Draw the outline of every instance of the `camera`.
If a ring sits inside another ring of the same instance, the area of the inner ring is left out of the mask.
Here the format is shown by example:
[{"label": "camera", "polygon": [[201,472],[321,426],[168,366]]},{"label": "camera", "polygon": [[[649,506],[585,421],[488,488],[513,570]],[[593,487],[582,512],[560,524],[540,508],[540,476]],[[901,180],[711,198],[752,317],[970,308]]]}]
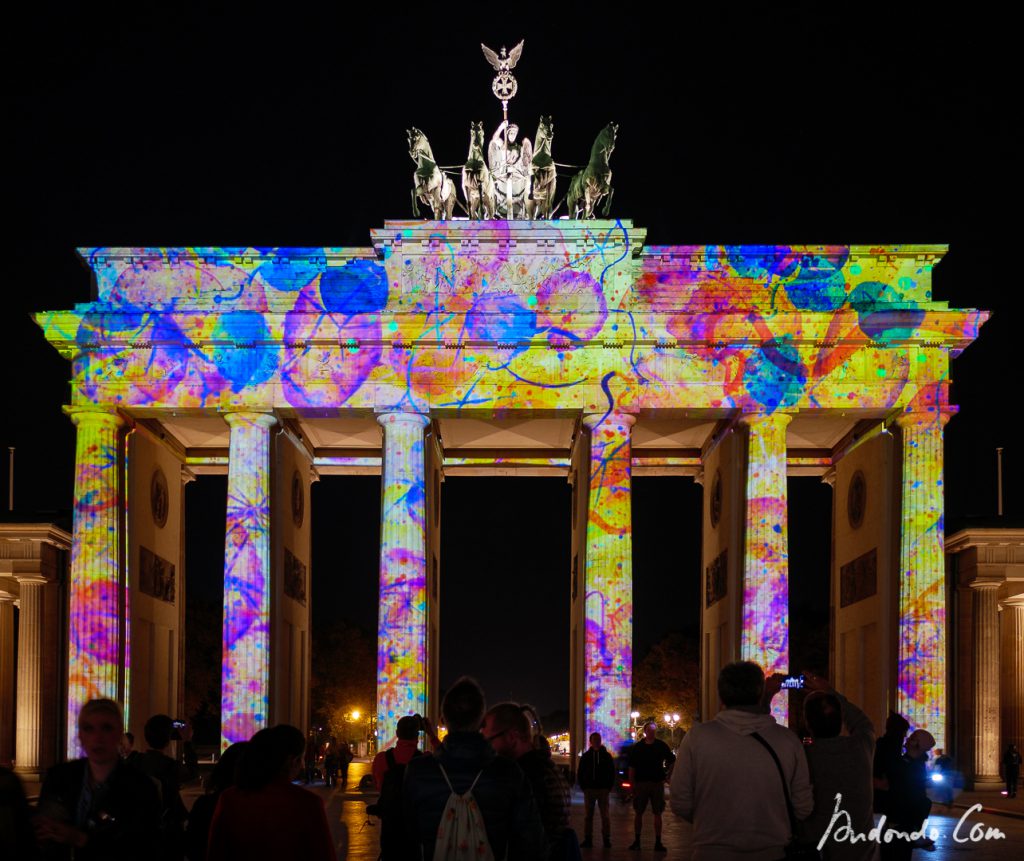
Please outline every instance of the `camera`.
[{"label": "camera", "polygon": [[798,674],[794,675],[787,675],[783,680],[781,684],[781,689],[785,690],[789,689],[790,690],[803,689],[805,686],[805,678],[804,674]]},{"label": "camera", "polygon": [[187,721],[179,719],[174,719],[172,722],[171,740],[181,740],[180,730],[187,726]]}]

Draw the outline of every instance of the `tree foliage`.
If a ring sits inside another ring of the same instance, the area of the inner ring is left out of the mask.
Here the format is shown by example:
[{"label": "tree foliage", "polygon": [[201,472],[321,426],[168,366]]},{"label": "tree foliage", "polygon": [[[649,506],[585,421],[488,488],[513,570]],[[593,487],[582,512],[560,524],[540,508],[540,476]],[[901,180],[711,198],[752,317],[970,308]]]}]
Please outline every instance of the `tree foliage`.
[{"label": "tree foliage", "polygon": [[644,657],[634,666],[633,689],[633,708],[645,717],[652,717],[661,724],[663,715],[678,713],[680,717],[679,726],[684,730],[689,730],[699,710],[700,662],[697,642],[678,632],[669,634],[652,645]]},{"label": "tree foliage", "polygon": [[[376,710],[376,671],[377,651],[376,638],[360,627],[340,620],[313,632],[310,702],[313,720],[340,740],[355,742],[367,740],[369,720]],[[351,716],[356,710],[361,716],[354,721]]]}]

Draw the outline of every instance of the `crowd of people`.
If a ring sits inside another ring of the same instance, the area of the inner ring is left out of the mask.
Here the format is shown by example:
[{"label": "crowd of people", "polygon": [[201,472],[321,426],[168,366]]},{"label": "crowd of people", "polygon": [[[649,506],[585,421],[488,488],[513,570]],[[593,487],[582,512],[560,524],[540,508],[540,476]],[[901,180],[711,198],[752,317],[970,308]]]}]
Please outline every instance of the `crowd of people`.
[{"label": "crowd of people", "polygon": [[[482,689],[473,678],[461,677],[447,690],[440,708],[448,732],[442,742],[428,719],[413,714],[397,721],[395,745],[375,755],[371,774],[379,796],[367,811],[381,819],[380,859],[574,861],[593,846],[597,808],[602,846],[612,846],[609,797],[619,782],[628,787],[634,813],[634,851],[644,846],[643,824],[648,806],[653,814],[653,851],[668,852],[661,838],[666,786],[672,812],[692,824],[691,847],[694,861],[803,859],[909,861],[914,850],[935,848],[923,827],[931,809],[926,764],[936,739],[892,713],[878,741],[868,716],[820,677],[807,672],[803,739],[771,717],[770,704],[784,680],[748,661],[726,665],[717,678],[721,709],[712,720],[694,725],[674,752],[657,735],[657,724],[646,722],[640,738],[624,750],[625,777],[596,731],[575,767],[585,812],[582,842],[570,825],[571,789],[565,773],[554,762],[538,717],[530,706],[508,701],[487,707]],[[137,752],[116,702],[102,699],[87,702],[78,718],[78,738],[85,757],[57,765],[47,773],[34,812],[11,772],[0,771],[3,858],[156,860],[293,859],[328,861],[337,857],[322,799],[299,784],[302,774],[310,782],[310,744],[297,727],[276,725],[226,749],[205,781],[205,790],[188,811],[179,790],[199,773],[187,723],[156,714],[144,725],[145,749]],[[346,781],[351,753],[336,745],[328,782]],[[1009,792],[1015,793],[1021,755],[1011,746],[1005,758]],[[939,750],[932,771],[952,776],[952,761]],[[168,755],[173,740],[182,741],[180,756]],[[418,749],[422,732],[431,750]],[[953,796],[937,796],[948,808]]]}]

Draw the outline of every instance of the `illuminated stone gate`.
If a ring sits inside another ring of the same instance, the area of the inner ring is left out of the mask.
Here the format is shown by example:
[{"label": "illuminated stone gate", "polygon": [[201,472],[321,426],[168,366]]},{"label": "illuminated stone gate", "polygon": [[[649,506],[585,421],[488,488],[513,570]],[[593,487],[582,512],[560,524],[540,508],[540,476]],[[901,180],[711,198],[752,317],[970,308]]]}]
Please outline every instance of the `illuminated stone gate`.
[{"label": "illuminated stone gate", "polygon": [[83,699],[104,694],[127,702],[133,726],[156,710],[174,713],[180,700],[183,624],[182,484],[201,471],[228,472],[222,730],[225,745],[273,721],[308,724],[310,563],[309,484],[320,474],[379,471],[383,475],[377,724],[387,738],[401,713],[437,711],[440,485],[446,473],[564,474],[573,485],[573,554],[566,567],[571,593],[571,723],[576,744],[592,729],[617,740],[630,730],[632,660],[631,475],[686,473],[704,484],[702,631],[703,718],[715,713],[714,677],[723,662],[748,657],[771,671],[788,669],[787,474],[822,475],[835,489],[832,583],[833,679],[877,720],[892,706],[943,739],[947,680],[943,538],[942,437],[948,417],[949,360],[975,338],[986,312],[953,310],[931,298],[931,275],[943,246],[644,246],[644,231],[627,221],[391,222],[372,232],[373,248],[83,248],[96,283],[94,302],[36,316],[48,339],[73,362],[72,418],[78,429],[72,569],[69,722]]}]

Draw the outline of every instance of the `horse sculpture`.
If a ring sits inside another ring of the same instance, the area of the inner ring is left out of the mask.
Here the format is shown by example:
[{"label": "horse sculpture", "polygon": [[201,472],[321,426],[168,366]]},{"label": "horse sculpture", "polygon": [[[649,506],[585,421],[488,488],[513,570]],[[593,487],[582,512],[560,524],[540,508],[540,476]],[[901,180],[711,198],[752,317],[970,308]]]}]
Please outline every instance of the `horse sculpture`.
[{"label": "horse sculpture", "polygon": [[541,115],[534,144],[534,152],[531,164],[531,191],[527,206],[527,218],[532,219],[552,219],[556,181],[556,165],[553,160],[551,150],[553,139],[553,122],[550,116],[546,118]]},{"label": "horse sculpture", "polygon": [[450,178],[440,170],[434,159],[428,140],[424,133],[415,127],[407,131],[409,142],[409,154],[418,166],[414,174],[414,188],[412,194],[412,205],[414,217],[418,218],[420,214],[417,200],[429,206],[435,220],[450,220],[456,200],[456,188]]},{"label": "horse sculpture", "polygon": [[495,218],[495,187],[493,179],[484,157],[484,133],[483,122],[471,123],[469,152],[462,173],[462,189],[466,201],[468,218],[476,220],[489,220]]},{"label": "horse sculpture", "polygon": [[598,135],[593,144],[589,163],[586,168],[574,176],[571,181],[567,197],[569,217],[573,219],[593,219],[595,209],[602,198],[607,196],[604,207],[603,216],[608,217],[613,191],[611,184],[611,171],[609,165],[609,160],[615,145],[618,125],[610,122]]}]

